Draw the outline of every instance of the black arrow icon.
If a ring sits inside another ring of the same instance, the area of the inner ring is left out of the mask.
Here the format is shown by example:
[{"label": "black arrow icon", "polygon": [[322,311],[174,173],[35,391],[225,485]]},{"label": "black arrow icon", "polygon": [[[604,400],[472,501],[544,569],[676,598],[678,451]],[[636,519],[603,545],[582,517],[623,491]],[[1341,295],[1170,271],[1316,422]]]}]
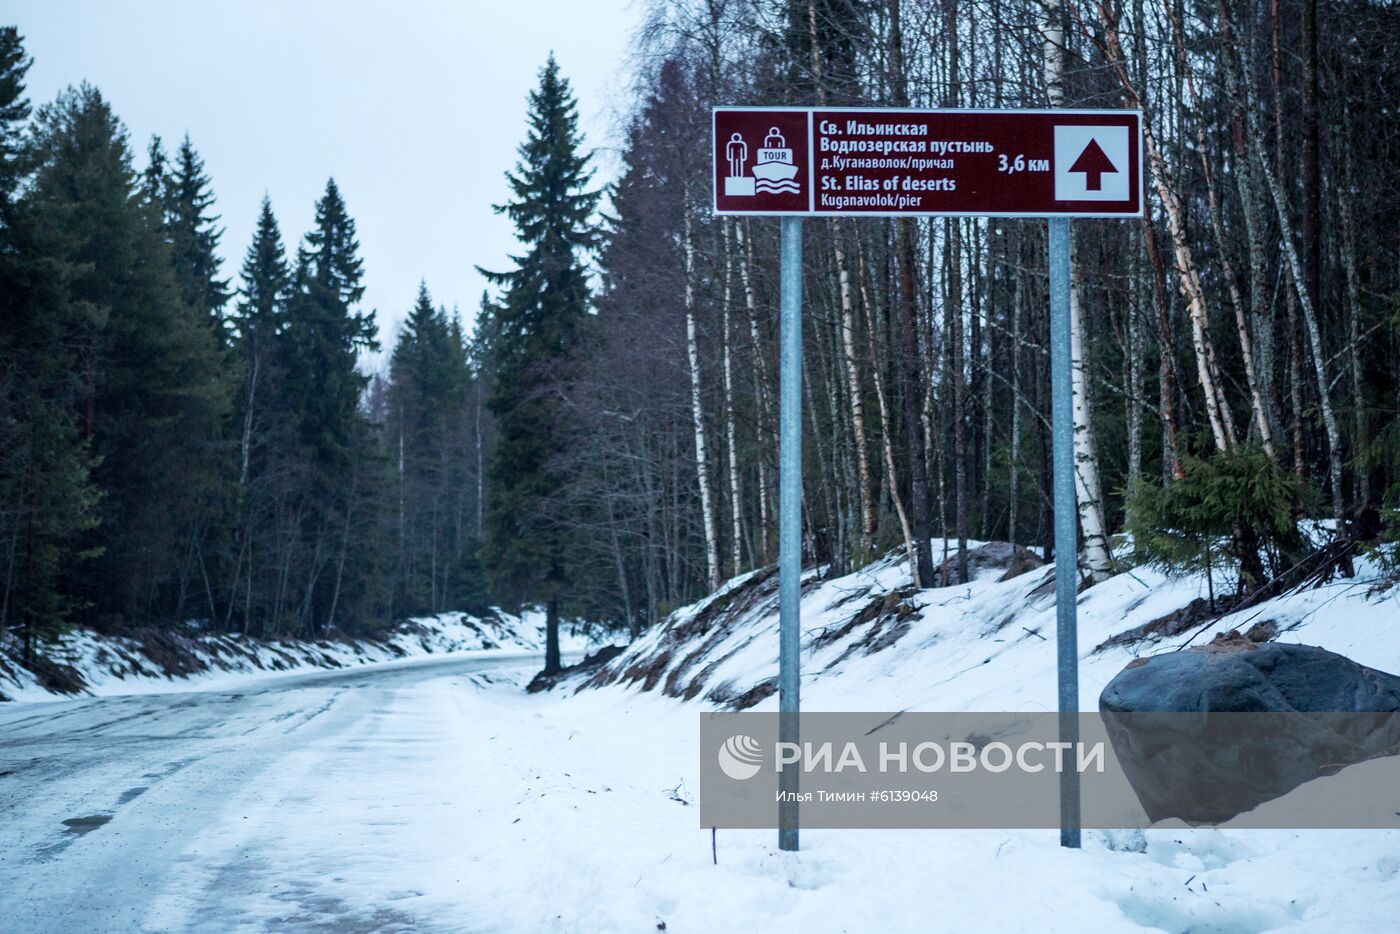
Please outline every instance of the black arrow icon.
[{"label": "black arrow icon", "polygon": [[1117,173],[1118,170],[1092,137],[1089,143],[1068,170],[1073,173],[1084,173],[1086,191],[1098,191],[1102,189],[1102,175],[1108,173]]}]

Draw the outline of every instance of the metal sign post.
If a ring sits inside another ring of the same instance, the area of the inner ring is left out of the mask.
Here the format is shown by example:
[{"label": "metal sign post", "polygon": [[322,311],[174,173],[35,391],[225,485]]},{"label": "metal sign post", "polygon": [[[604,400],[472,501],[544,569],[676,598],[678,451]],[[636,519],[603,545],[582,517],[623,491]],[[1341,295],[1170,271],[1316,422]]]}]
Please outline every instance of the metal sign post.
[{"label": "metal sign post", "polygon": [[[1048,220],[1050,305],[1050,362],[1052,390],[1052,434],[1053,448],[1055,589],[1057,609],[1057,661],[1059,736],[1060,742],[1079,742],[1077,646],[1077,515],[1074,476],[1072,393],[1071,272],[1071,238],[1069,218],[1055,217]],[[1072,768],[1060,772],[1061,844],[1066,847],[1080,848],[1080,802],[1079,773]]]},{"label": "metal sign post", "polygon": [[[1078,741],[1077,596],[1077,515],[1074,480],[1071,336],[1070,217],[1140,217],[1144,211],[1141,112],[1122,110],[950,110],[721,107],[714,109],[714,213],[781,217],[780,557],[779,707],[781,741],[798,742],[801,542],[801,217],[808,216],[985,216],[1048,218],[1051,307],[1051,355],[1057,621],[1058,704],[1061,741]],[[783,850],[798,849],[797,771],[784,768],[780,781],[779,842]],[[1080,846],[1079,775],[1072,769],[1061,772],[1061,844]]]},{"label": "metal sign post", "polygon": [[[781,218],[780,271],[780,448],[779,557],[780,595],[779,680],[780,741],[791,744],[799,742],[801,553],[802,441],[801,403],[802,355],[801,316],[802,286],[802,217]],[[783,793],[779,816],[779,847],[784,850],[798,850],[798,769],[787,768],[780,775],[780,789]]]}]

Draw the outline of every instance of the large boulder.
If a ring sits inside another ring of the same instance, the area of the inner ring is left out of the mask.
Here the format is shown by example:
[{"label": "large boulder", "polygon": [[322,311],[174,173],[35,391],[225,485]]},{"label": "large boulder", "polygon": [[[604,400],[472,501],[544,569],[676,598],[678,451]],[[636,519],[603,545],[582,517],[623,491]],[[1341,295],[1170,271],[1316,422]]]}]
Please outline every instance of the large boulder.
[{"label": "large boulder", "polygon": [[1102,692],[1099,704],[1115,752],[1141,804],[1153,821],[1176,817],[1191,823],[1219,823],[1290,791],[1299,785],[1359,762],[1400,751],[1400,677],[1373,669],[1319,647],[1256,641],[1232,632],[1205,646],[1134,660]]}]

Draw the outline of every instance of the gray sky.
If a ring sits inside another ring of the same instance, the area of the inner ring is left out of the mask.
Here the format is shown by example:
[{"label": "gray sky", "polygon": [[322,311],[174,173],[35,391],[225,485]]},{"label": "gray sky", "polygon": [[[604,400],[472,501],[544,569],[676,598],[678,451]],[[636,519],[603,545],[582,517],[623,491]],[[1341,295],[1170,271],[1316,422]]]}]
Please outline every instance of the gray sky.
[{"label": "gray sky", "polygon": [[400,3],[320,0],[230,0],[220,3],[191,0],[6,0],[0,21],[18,24],[34,63],[28,75],[29,95],[35,105],[49,101],[65,86],[87,80],[100,89],[129,129],[138,166],[144,165],[147,138],[158,132],[172,150],[186,131],[206,163],[226,232],[221,247],[226,275],[236,275],[252,233],[261,196],[269,194],[290,252],[313,221],[313,203],[333,174],[357,223],[366,273],[365,308],[378,308],[381,340],[388,348],[424,277],[437,303],[459,306],[469,326],[486,284],[473,268],[505,269],[514,246],[510,223],[490,209],[508,196],[502,173],[513,166],[525,129],[526,97],[551,49],[574,87],[588,146],[599,150],[597,180],[610,182],[617,167],[612,130],[625,83],[625,55],[642,10],[634,0],[404,0]]}]

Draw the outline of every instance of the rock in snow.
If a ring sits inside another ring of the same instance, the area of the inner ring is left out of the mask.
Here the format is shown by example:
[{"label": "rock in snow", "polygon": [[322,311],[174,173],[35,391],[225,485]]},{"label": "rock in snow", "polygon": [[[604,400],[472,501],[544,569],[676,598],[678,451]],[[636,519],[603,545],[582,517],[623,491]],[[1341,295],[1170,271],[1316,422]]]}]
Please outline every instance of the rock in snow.
[{"label": "rock in snow", "polygon": [[1255,641],[1236,632],[1219,635],[1207,645],[1133,661],[1105,687],[1098,703],[1115,750],[1142,805],[1153,820],[1179,818],[1192,823],[1223,821],[1286,793],[1304,783],[1359,762],[1400,752],[1400,678],[1315,646]]}]

